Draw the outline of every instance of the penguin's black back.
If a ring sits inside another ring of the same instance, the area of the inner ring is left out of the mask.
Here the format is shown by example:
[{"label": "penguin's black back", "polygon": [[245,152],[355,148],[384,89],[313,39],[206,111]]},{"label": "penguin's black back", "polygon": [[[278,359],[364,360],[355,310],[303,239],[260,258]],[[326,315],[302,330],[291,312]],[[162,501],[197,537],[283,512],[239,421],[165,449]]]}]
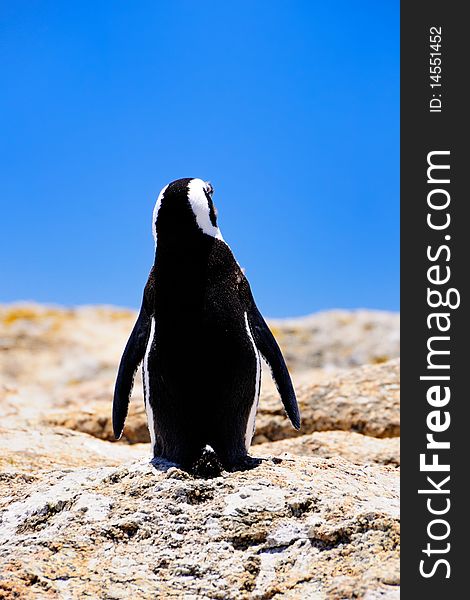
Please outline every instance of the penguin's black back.
[{"label": "penguin's black back", "polygon": [[158,250],[155,265],[155,340],[148,362],[150,396],[156,425],[157,453],[175,462],[187,464],[197,460],[206,444],[211,446],[224,465],[230,465],[246,455],[245,437],[248,415],[255,399],[256,356],[246,328],[244,307],[238,292],[241,272],[229,248],[224,242],[203,234],[198,240],[179,240]]}]

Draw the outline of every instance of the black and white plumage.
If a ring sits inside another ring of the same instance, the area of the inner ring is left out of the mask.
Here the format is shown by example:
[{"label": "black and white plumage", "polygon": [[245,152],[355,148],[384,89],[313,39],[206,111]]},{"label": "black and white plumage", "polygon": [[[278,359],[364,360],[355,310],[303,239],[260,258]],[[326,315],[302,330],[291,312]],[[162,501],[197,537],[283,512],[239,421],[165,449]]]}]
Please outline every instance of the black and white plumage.
[{"label": "black and white plumage", "polygon": [[220,232],[212,199],[213,187],[200,179],[179,179],[163,188],[157,200],[153,215],[153,230],[155,242],[155,261],[145,288],[140,312],[121,359],[115,388],[113,408],[113,427],[117,439],[122,434],[135,372],[142,361],[144,394],[153,454],[203,474],[205,465],[207,471],[242,468],[250,465],[248,451],[253,434],[261,380],[261,354],[269,365],[288,416],[296,429],[300,428],[300,416],[292,383],[280,349],[256,305],[247,280]]}]

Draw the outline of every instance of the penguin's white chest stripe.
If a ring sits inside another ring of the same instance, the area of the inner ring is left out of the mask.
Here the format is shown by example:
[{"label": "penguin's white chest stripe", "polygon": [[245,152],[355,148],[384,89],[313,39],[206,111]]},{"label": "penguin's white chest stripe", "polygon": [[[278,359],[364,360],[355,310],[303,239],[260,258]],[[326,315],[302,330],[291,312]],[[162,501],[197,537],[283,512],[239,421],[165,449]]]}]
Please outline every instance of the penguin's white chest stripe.
[{"label": "penguin's white chest stripe", "polygon": [[143,362],[144,382],[144,386],[145,406],[148,423],[148,427],[151,439],[151,446],[152,458],[154,453],[156,438],[155,427],[153,410],[150,401],[150,392],[149,375],[148,364],[149,356],[155,335],[155,317],[152,316],[150,333]]},{"label": "penguin's white chest stripe", "polygon": [[260,388],[261,370],[261,363],[259,353],[252,335],[248,320],[247,311],[244,315],[247,334],[252,344],[256,359],[256,368],[255,391],[253,402],[248,419],[245,437],[245,445],[248,452],[254,432],[255,428],[255,421],[258,404]]}]

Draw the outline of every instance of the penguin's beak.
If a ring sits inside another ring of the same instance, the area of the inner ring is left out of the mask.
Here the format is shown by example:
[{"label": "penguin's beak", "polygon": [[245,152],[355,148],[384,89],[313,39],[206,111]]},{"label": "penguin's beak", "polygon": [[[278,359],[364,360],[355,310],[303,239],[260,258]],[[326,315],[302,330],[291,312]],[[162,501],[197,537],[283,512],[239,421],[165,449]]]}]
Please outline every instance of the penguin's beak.
[{"label": "penguin's beak", "polygon": [[213,193],[214,193],[214,189],[210,181],[206,181],[205,184],[205,188],[207,193],[212,197]]}]

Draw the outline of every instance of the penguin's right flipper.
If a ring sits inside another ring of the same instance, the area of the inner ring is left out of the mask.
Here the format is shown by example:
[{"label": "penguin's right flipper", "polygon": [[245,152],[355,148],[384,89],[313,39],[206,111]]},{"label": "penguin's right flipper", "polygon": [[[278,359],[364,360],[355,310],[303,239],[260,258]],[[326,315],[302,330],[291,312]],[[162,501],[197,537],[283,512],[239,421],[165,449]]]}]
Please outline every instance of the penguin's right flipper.
[{"label": "penguin's right flipper", "polygon": [[255,343],[258,349],[268,364],[271,370],[273,378],[278,390],[286,412],[293,426],[296,430],[300,429],[301,422],[300,415],[295,393],[289,373],[280,349],[273,335],[263,317],[257,307],[251,292],[249,284],[244,275],[240,279],[240,289],[245,305],[248,310],[248,319]]},{"label": "penguin's right flipper", "polygon": [[135,373],[144,356],[150,332],[151,318],[153,310],[153,304],[152,300],[154,287],[152,270],[144,291],[141,309],[138,317],[121,358],[115,386],[113,404],[113,429],[116,440],[121,437],[128,411],[129,402],[132,391]]}]

